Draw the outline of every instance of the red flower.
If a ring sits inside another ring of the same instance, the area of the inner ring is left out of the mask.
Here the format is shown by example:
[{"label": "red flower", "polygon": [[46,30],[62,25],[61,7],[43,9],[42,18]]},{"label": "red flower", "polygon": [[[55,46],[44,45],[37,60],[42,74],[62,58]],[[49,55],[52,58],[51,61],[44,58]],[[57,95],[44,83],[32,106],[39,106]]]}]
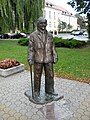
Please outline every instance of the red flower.
[{"label": "red flower", "polygon": [[1,69],[5,69],[9,68],[20,65],[20,62],[16,60],[6,59],[2,61],[0,61],[0,67]]}]

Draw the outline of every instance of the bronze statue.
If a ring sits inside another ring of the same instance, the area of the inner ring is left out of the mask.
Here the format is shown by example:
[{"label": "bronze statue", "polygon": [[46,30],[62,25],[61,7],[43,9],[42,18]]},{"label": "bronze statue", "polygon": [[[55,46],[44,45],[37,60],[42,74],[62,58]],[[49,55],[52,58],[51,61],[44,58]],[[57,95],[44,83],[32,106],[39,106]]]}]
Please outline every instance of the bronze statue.
[{"label": "bronze statue", "polygon": [[47,20],[45,18],[41,17],[40,17],[37,22],[37,31],[34,31],[30,36],[30,38],[28,48],[28,62],[30,66],[31,69],[32,65],[34,66],[34,85],[32,91],[33,89],[33,96],[32,94],[34,100],[36,101],[40,101],[40,93],[41,77],[43,68],[44,68],[45,76],[45,92],[46,96],[47,96],[49,97],[45,99],[51,99],[53,95],[54,96],[58,96],[59,95],[54,92],[54,78],[53,63],[56,63],[58,58],[56,51],[55,46],[53,42],[53,38],[52,34],[47,31],[46,28],[47,24]]}]

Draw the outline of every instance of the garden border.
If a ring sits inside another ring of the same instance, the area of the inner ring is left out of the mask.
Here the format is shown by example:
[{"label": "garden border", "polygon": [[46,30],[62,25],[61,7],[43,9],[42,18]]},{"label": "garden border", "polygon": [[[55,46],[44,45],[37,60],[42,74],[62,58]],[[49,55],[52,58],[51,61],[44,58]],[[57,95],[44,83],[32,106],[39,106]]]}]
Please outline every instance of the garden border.
[{"label": "garden border", "polygon": [[16,66],[6,69],[0,69],[0,76],[5,77],[12,75],[19,72],[24,71],[24,64],[19,64],[21,65]]}]

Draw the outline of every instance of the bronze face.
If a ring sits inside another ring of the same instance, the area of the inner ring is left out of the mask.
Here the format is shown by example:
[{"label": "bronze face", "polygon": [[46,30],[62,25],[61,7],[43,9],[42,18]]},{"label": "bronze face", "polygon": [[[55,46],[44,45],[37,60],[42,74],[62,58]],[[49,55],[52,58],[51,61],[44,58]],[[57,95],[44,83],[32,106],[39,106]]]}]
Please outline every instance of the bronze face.
[{"label": "bronze face", "polygon": [[47,22],[47,20],[42,17],[40,17],[37,22],[37,29],[39,29],[43,31],[44,30],[46,30]]}]

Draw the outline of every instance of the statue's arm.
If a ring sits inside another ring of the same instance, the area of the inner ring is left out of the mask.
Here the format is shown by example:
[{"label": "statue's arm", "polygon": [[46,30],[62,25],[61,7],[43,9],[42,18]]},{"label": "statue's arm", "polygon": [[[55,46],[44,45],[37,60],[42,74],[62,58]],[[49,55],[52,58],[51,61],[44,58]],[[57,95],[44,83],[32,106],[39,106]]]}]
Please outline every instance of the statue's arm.
[{"label": "statue's arm", "polygon": [[33,36],[30,36],[30,39],[28,45],[28,61],[29,65],[35,64],[34,63],[34,43],[33,38],[34,40]]},{"label": "statue's arm", "polygon": [[53,44],[53,56],[54,62],[55,64],[58,60],[58,56],[56,50],[54,42]]},{"label": "statue's arm", "polygon": [[[55,64],[58,60],[58,56],[55,46],[54,41],[53,43],[53,56],[54,62]],[[53,37],[52,35],[52,39],[53,41]]]}]

